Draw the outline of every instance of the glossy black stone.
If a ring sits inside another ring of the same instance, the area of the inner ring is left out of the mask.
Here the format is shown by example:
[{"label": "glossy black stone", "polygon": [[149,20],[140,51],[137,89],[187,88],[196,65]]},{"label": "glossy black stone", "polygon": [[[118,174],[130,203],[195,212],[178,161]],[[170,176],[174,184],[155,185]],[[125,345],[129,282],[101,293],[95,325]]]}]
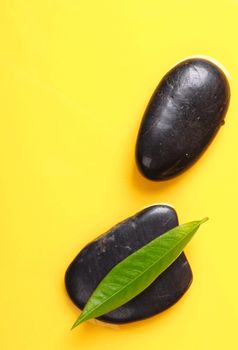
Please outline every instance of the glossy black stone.
[{"label": "glossy black stone", "polygon": [[[115,226],[107,232],[90,243],[80,252],[67,269],[65,277],[65,281],[67,292],[74,303],[82,310],[89,297],[103,277],[111,270],[113,266],[150,241],[168,230],[178,225],[177,215],[174,209],[165,205],[156,205],[145,209]],[[124,305],[113,311],[99,318],[104,321],[112,323],[126,323],[143,319],[156,314],[168,308],[181,298],[192,282],[192,273],[189,264],[183,252],[176,261],[165,271],[144,291],[139,295]]]},{"label": "glossy black stone", "polygon": [[195,162],[207,147],[214,137],[220,127],[224,122],[225,115],[229,104],[230,94],[229,84],[223,72],[213,63],[207,60],[198,58],[183,61],[170,70],[164,77],[156,89],[146,109],[139,131],[136,148],[136,159],[138,167],[142,174],[147,178],[153,180],[165,180],[173,177],[179,174],[185,170]]}]

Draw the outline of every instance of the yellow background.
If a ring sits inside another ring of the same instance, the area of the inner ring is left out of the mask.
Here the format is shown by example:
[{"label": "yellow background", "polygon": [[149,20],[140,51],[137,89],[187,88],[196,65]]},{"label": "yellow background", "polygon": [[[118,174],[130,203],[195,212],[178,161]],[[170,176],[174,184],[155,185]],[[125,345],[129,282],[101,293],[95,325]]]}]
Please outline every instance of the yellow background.
[{"label": "yellow background", "polygon": [[[0,350],[51,350],[96,349],[100,350],[159,349],[177,350],[198,349],[237,349],[238,313],[238,284],[237,280],[238,240],[237,224],[238,170],[237,156],[238,148],[238,50],[237,45],[238,1],[232,0],[167,1],[157,0],[54,0],[2,0],[0,6],[0,207]],[[64,288],[64,273],[69,263],[85,244],[123,219],[151,204],[161,202],[171,203],[178,211],[180,223],[209,216],[211,220],[204,225],[186,250],[194,275],[194,282],[184,297],[173,307],[161,314],[142,322],[111,328],[88,322],[73,331],[69,330],[79,313],[68,298]],[[232,97],[226,123],[204,156],[188,171],[176,179],[162,183],[153,183],[141,177],[135,166],[134,155],[136,135],[146,105],[154,89],[164,74],[177,62],[191,55],[207,55],[219,61],[229,71]]]}]

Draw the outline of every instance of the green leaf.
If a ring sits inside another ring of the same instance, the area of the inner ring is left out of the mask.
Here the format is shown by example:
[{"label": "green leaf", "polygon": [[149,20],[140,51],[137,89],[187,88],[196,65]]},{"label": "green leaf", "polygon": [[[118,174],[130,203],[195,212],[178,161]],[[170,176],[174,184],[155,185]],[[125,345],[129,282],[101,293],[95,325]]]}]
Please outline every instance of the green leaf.
[{"label": "green leaf", "polygon": [[181,253],[187,244],[191,239],[201,224],[208,220],[206,217],[204,220],[190,222],[176,227],[153,240],[141,248],[113,267],[111,271],[104,277],[90,297],[81,314],[74,324],[72,329],[83,322],[92,318],[98,317],[117,308],[130,300],[147,288],[158,276],[172,264]]}]

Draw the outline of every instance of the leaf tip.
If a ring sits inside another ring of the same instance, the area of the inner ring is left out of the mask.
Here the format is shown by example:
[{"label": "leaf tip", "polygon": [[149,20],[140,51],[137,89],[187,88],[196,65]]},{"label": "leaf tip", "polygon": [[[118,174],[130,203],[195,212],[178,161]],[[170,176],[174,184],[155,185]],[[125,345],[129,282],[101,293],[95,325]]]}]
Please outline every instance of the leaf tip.
[{"label": "leaf tip", "polygon": [[77,327],[77,326],[76,322],[75,322],[70,329],[72,332],[73,329]]},{"label": "leaf tip", "polygon": [[81,315],[75,322],[72,326],[71,329],[72,330],[75,328],[85,320],[81,318]]}]

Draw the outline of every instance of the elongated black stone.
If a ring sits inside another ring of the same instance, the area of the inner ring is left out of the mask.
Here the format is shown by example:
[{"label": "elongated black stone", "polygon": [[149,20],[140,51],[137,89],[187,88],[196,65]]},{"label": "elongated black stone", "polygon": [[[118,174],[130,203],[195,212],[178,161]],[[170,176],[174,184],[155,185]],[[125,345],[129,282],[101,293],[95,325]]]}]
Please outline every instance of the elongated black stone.
[{"label": "elongated black stone", "polygon": [[[135,251],[153,239],[174,227],[178,225],[177,215],[174,209],[166,205],[155,205],[145,209],[115,226],[107,232],[90,243],[80,252],[67,269],[65,277],[65,281],[67,292],[74,303],[82,310],[89,297],[102,279],[115,265]],[[186,292],[192,281],[192,273],[189,264],[183,252],[176,261],[165,271],[144,291],[139,295],[124,305],[99,318],[104,321],[112,323],[126,323],[143,319],[156,314],[166,309],[175,303]]]},{"label": "elongated black stone", "polygon": [[136,159],[138,167],[142,174],[149,179],[154,180],[165,180],[173,177],[179,174],[185,170],[197,160],[212,140],[220,127],[224,122],[225,115],[229,104],[230,92],[229,85],[226,77],[219,67],[207,60],[198,58],[183,61],[170,70],[164,77],[156,89],[146,109],[140,128],[137,141],[136,152]]}]

